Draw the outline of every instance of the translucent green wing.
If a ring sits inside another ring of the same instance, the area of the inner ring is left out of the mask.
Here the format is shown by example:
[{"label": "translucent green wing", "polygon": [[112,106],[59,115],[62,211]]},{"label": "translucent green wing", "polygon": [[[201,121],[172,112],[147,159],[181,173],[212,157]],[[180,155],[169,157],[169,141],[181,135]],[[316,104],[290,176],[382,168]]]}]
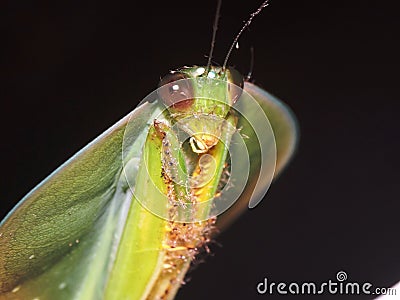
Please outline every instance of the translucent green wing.
[{"label": "translucent green wing", "polygon": [[255,98],[263,109],[268,118],[269,122],[270,122],[275,135],[275,140],[277,151],[277,159],[275,173],[275,177],[279,175],[284,168],[288,164],[294,153],[299,139],[299,133],[297,121],[293,113],[287,105],[275,97],[264,90],[249,82],[245,82],[244,90]]},{"label": "translucent green wing", "polygon": [[[125,128],[129,119],[135,130],[131,130],[131,138],[136,149],[141,149],[146,136],[150,118],[156,109],[156,104],[144,103],[89,144],[55,171],[27,195],[20,202],[0,224],[0,299],[20,299],[40,297],[40,299],[52,299],[52,295],[57,295],[57,299],[70,299],[74,298],[89,299],[99,299],[106,281],[110,262],[116,250],[132,195],[124,184],[125,180],[122,171],[122,147]],[[132,150],[132,155],[140,156],[140,152]]]},{"label": "translucent green wing", "polygon": [[[143,194],[157,201],[156,191],[149,188],[148,182],[153,179],[161,188],[165,184],[160,175],[162,171],[160,151],[162,142],[157,132],[147,135],[155,129],[153,121],[165,108],[157,100],[157,91],[148,95],[147,101],[100,136],[60,167],[25,197],[0,225],[0,299],[98,299],[113,299],[122,295],[140,299],[148,295],[163,293],[166,284],[172,296],[181,283],[175,278],[174,284],[170,284],[169,276],[160,273],[163,266],[163,240],[166,235],[166,222],[144,209],[132,195],[136,188],[135,196]],[[246,142],[250,163],[250,179],[238,202],[218,219],[218,224],[222,229],[249,205],[255,206],[268,189],[275,170],[275,175],[281,171],[292,155],[297,141],[297,129],[295,119],[286,106],[253,84],[245,83],[245,92],[238,102],[238,127]],[[182,278],[191,260],[185,260],[170,277]],[[231,164],[231,169],[244,170],[248,161],[241,159]],[[142,162],[152,165],[155,169],[148,174]],[[142,148],[149,149],[149,155],[142,156]],[[233,139],[232,147],[239,147]],[[250,101],[253,96],[257,102]]]},{"label": "translucent green wing", "polygon": [[[298,142],[299,132],[296,118],[289,108],[281,101],[264,90],[249,82],[245,82],[244,86],[244,90],[256,100],[268,118],[273,131],[276,147],[276,162],[274,175],[274,179],[281,173],[292,157],[295,151]],[[252,197],[258,198],[261,195],[254,195],[254,187],[259,176],[259,171],[261,163],[261,157],[258,138],[251,129],[251,125],[246,122],[243,119],[239,121],[239,127],[244,136],[251,160],[251,165],[249,179],[248,183],[243,193],[237,202],[227,211],[219,217],[217,224],[220,229],[224,229],[249,206],[249,202]],[[254,107],[246,106],[250,101],[245,98],[250,96],[245,93],[238,102],[245,116],[249,116],[260,112],[254,111]],[[269,185],[269,178],[263,178],[259,178],[261,187]],[[264,153],[264,163],[270,163],[268,153]],[[267,167],[272,169],[272,166]]]}]

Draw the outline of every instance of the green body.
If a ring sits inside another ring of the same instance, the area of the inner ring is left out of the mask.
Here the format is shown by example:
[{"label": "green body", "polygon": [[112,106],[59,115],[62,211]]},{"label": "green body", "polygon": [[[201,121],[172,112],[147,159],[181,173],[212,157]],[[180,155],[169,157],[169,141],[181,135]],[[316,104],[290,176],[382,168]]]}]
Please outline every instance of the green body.
[{"label": "green body", "polygon": [[[219,74],[216,82],[208,78],[196,79],[197,67],[185,70],[189,78],[194,79],[194,101],[189,108],[179,111],[170,109],[159,115],[164,108],[159,102],[145,102],[83,149],[53,173],[23,199],[0,225],[0,299],[151,299],[155,298],[172,299],[180,285],[197,249],[207,243],[215,218],[210,216],[214,196],[218,192],[228,153],[227,147],[234,133],[221,122],[213,122],[190,118],[197,113],[222,119],[248,136],[246,140],[251,164],[249,181],[240,199],[217,222],[217,227],[224,228],[246,207],[257,180],[268,188],[269,182],[257,178],[258,170],[263,161],[256,146],[257,138],[247,123],[231,111],[227,86],[229,79],[226,73]],[[244,90],[254,97],[270,120],[275,138],[271,143],[276,144],[276,175],[285,166],[293,153],[297,139],[297,130],[293,116],[283,104],[253,84],[245,83]],[[163,156],[166,141],[173,145],[175,141],[172,127],[177,123],[181,130],[194,137],[194,142],[205,148],[202,153],[194,153],[188,145],[180,150],[173,151],[170,158]],[[207,169],[201,169],[201,157],[206,155],[214,159],[213,174],[201,188],[193,185],[180,185],[190,176],[199,182],[207,176]],[[220,141],[210,146],[201,139],[208,139],[210,135],[198,134],[200,128],[202,132],[213,132]],[[172,200],[186,203],[193,209],[174,208]],[[149,211],[147,205],[155,202],[162,205],[157,205],[157,213]],[[168,167],[167,163],[173,159],[181,168]],[[163,125],[158,125],[154,122],[158,115]],[[246,112],[246,100],[241,109]],[[196,204],[191,202],[196,193]],[[172,173],[178,177],[171,181]],[[180,221],[187,220],[187,224]]]}]

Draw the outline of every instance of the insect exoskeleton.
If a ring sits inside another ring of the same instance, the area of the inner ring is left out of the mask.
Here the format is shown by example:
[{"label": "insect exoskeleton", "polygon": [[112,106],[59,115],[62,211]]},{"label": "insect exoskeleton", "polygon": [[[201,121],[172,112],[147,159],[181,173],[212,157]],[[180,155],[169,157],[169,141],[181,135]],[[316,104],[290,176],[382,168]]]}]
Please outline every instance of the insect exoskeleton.
[{"label": "insect exoskeleton", "polygon": [[206,153],[211,148],[217,144],[220,139],[221,132],[221,128],[226,121],[225,119],[231,108],[241,96],[244,82],[243,77],[240,73],[233,68],[226,68],[211,66],[209,68],[199,66],[185,67],[171,72],[160,80],[158,94],[174,120],[179,127],[189,135],[189,140],[192,150],[196,153]]}]

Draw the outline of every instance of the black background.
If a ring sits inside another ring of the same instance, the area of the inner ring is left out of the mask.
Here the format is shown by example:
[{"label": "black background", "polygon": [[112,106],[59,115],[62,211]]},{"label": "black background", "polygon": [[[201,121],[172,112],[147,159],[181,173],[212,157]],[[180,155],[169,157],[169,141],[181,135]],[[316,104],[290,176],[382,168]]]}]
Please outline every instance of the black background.
[{"label": "black background", "polygon": [[[346,271],[349,281],[370,282],[375,286],[388,287],[400,280],[399,208],[398,173],[400,144],[398,122],[400,109],[398,85],[399,73],[399,12],[394,1],[303,1],[273,0],[240,39],[240,49],[234,51],[229,63],[245,74],[249,70],[249,46],[255,46],[254,80],[258,84],[288,103],[298,117],[301,135],[298,151],[292,163],[271,188],[263,202],[255,209],[246,213],[228,230],[218,237],[218,244],[211,245],[212,253],[189,274],[189,282],[179,293],[177,299],[250,299],[275,298],[257,295],[255,287],[265,277],[274,282],[325,282],[336,277],[338,270]],[[91,1],[62,2],[10,1],[0,11],[1,37],[0,93],[1,97],[1,216],[5,215],[20,198],[63,162],[91,140],[134,108],[137,103],[157,86],[159,78],[170,70],[186,65],[204,65],[209,47],[216,2],[212,1],[117,1],[106,3]],[[238,3],[223,1],[214,60],[220,64],[234,36],[250,13],[259,5],[260,1],[249,0]],[[325,295],[312,298],[341,299],[346,297]],[[372,299],[365,295],[353,299]],[[293,299],[308,299],[305,295]]]}]

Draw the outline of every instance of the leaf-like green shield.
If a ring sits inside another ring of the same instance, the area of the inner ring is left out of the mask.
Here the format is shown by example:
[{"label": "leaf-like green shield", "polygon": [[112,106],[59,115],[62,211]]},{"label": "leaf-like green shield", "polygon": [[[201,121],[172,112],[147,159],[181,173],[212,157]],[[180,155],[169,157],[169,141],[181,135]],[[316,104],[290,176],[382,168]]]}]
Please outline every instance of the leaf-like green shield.
[{"label": "leaf-like green shield", "polygon": [[[163,138],[153,120],[164,110],[158,101],[146,101],[85,147],[55,171],[20,201],[2,222],[0,226],[0,299],[141,299],[152,298],[167,293],[163,299],[172,299],[177,290],[190,263],[190,256],[180,262],[170,258],[171,264],[176,263],[175,270],[165,262],[166,253],[177,253],[179,247],[173,247],[164,241],[173,234],[168,221],[150,212],[136,200],[141,194],[151,198],[158,192],[168,193],[168,183],[159,175],[164,169],[162,160]],[[263,153],[259,145],[260,139],[245,118],[239,117],[237,127],[245,138],[251,164],[248,182],[238,201],[217,220],[217,227],[224,228],[241,212],[247,207],[251,197],[262,197],[269,185],[272,178],[261,178],[260,168],[268,162],[268,173],[278,175],[293,154],[297,141],[297,129],[295,120],[289,109],[281,102],[253,84],[245,83],[244,89],[245,93],[238,102],[239,109],[245,117],[262,112],[268,117],[273,133],[266,142],[276,147],[276,163],[270,160],[271,153]],[[254,111],[248,107],[246,97],[254,97],[262,110]],[[151,178],[159,191],[147,187]],[[181,153],[177,152],[173,157],[179,161]],[[132,191],[131,184],[135,185],[135,196]],[[256,183],[260,186],[254,196]],[[173,272],[162,272],[171,267]],[[241,168],[239,161],[235,167]],[[186,245],[186,253],[191,253]],[[147,170],[142,167],[145,162]]]}]

